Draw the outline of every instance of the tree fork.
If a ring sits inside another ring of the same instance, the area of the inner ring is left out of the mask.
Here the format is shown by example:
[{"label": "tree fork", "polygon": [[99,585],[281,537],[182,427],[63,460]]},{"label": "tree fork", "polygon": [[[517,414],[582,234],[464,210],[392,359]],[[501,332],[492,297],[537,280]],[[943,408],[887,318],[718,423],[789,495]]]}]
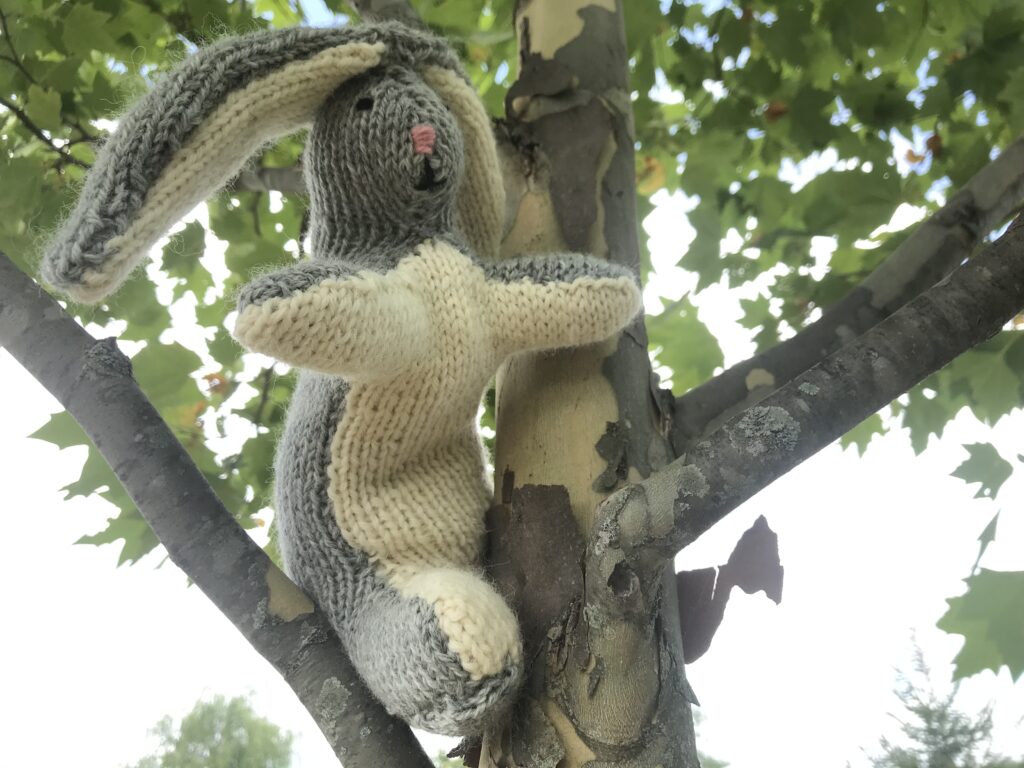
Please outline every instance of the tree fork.
[{"label": "tree fork", "polygon": [[686,455],[641,483],[622,489],[604,503],[598,530],[588,549],[587,569],[598,578],[588,581],[588,599],[613,614],[643,610],[637,599],[644,585],[657,579],[665,562],[754,494],[967,350],[992,337],[1024,307],[1024,216],[1018,217],[1002,237],[939,283],[848,345],[700,441]]},{"label": "tree fork", "polygon": [[[531,662],[526,691],[510,725],[485,737],[480,766],[557,764],[571,768],[592,764],[698,768],[684,674],[678,621],[667,613],[675,610],[674,581],[667,580],[666,615],[646,614],[641,620],[593,622],[580,599],[586,578],[572,554],[590,534],[597,504],[624,480],[640,480],[674,458],[663,431],[666,421],[652,392],[646,334],[641,317],[615,342],[550,354],[517,356],[498,375],[496,466],[501,505],[492,517],[492,558],[496,580],[519,608]],[[622,2],[618,0],[524,0],[516,4],[514,20],[520,53],[518,78],[507,95],[504,148],[526,172],[509,202],[516,212],[503,243],[503,255],[566,251],[592,253],[639,270],[635,198],[635,166]],[[555,540],[567,554],[563,558],[538,556],[539,541]],[[500,564],[511,561],[524,579],[508,578]],[[554,593],[539,599],[535,583]]]},{"label": "tree fork", "polygon": [[376,768],[382,764],[399,768],[429,768],[432,764],[407,726],[386,713],[360,680],[326,618],[314,606],[311,600],[272,562],[231,516],[132,377],[130,360],[119,351],[113,339],[96,340],[67,315],[55,301],[0,252],[0,344],[61,402],[101,452],[172,559],[232,622],[255,649],[279,671],[311,715],[346,768]]}]

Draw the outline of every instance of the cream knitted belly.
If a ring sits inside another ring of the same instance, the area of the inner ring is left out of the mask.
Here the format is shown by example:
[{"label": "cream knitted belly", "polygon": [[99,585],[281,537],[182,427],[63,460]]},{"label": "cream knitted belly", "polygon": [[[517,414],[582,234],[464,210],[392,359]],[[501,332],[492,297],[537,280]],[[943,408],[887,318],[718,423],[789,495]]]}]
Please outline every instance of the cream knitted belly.
[{"label": "cream knitted belly", "polygon": [[[363,391],[356,384],[350,392],[348,406],[332,442],[329,475],[329,491],[339,527],[348,543],[366,552],[384,574],[396,577],[409,568],[417,571],[427,567],[462,567],[478,565],[484,532],[483,515],[490,502],[491,490],[486,474],[481,447],[470,423],[461,434],[405,459],[400,456],[416,442],[417,434],[409,434],[406,445],[394,442],[394,431],[373,434],[369,428],[389,398],[377,389]],[[423,425],[409,424],[412,431]]]}]

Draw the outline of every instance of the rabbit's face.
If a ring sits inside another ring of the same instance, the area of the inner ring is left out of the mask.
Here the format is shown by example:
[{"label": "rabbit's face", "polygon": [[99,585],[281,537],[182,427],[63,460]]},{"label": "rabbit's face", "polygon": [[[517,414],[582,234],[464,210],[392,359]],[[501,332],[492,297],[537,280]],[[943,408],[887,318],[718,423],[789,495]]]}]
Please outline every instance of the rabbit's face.
[{"label": "rabbit's face", "polygon": [[314,122],[307,148],[306,164],[314,212],[323,224],[329,225],[327,219],[338,218],[341,227],[391,222],[447,229],[451,224],[456,193],[463,169],[463,140],[457,121],[435,92],[416,73],[400,68],[391,68],[361,76],[344,85],[323,105]]}]

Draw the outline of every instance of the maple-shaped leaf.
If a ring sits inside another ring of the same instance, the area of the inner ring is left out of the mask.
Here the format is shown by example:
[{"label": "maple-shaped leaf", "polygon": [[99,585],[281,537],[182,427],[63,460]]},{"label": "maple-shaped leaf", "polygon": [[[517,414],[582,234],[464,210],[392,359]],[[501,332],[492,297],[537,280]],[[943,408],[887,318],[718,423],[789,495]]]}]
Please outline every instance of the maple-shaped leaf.
[{"label": "maple-shaped leaf", "polygon": [[761,590],[777,604],[781,602],[784,570],[781,565],[778,550],[778,537],[769,527],[765,518],[761,515],[741,537],[726,564],[719,567],[680,572],[677,576],[677,591],[685,661],[690,664],[707,651],[723,617],[733,587],[738,586],[750,595]]},{"label": "maple-shaped leaf", "polygon": [[951,474],[963,480],[967,483],[981,483],[974,498],[994,498],[1005,481],[1012,475],[1013,469],[1009,462],[1002,458],[996,449],[990,443],[975,443],[962,446],[970,453],[969,458],[959,465]]},{"label": "maple-shaped leaf", "polygon": [[949,609],[936,625],[949,634],[961,634],[965,638],[963,647],[955,659],[954,679],[958,680],[988,669],[997,672],[1005,665],[1015,681],[1024,673],[1024,572],[1001,572],[983,569],[966,579],[967,590],[964,595],[948,599]]}]

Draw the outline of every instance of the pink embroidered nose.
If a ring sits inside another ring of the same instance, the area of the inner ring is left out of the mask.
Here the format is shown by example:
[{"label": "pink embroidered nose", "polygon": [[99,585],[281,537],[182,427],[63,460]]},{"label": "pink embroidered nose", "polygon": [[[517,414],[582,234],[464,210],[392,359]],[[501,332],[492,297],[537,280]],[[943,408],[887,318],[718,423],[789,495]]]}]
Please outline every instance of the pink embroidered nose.
[{"label": "pink embroidered nose", "polygon": [[411,136],[416,154],[432,154],[436,136],[435,130],[432,126],[424,124],[414,126],[411,130]]}]

